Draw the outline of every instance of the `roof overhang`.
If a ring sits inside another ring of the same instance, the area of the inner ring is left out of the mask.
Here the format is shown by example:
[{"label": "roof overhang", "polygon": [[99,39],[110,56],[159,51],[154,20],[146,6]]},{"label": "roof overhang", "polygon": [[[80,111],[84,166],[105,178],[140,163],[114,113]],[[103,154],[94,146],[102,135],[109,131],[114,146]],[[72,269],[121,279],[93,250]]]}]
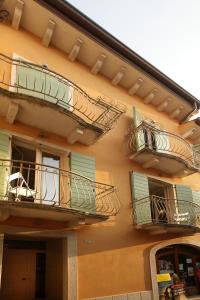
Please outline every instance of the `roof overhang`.
[{"label": "roof overhang", "polygon": [[71,61],[77,60],[86,65],[94,75],[98,73],[110,80],[110,84],[116,85],[116,82],[131,95],[137,95],[143,99],[144,103],[153,105],[159,111],[163,111],[180,122],[184,120],[186,116],[191,113],[195,106],[200,107],[200,103],[198,99],[193,96],[149,63],[98,25],[67,2],[62,0],[5,0],[2,8],[8,10],[12,21],[15,13],[16,3],[20,2],[24,3],[23,13],[20,22],[20,26],[26,30],[39,37],[44,44],[44,36],[48,26],[51,26],[52,34],[48,37],[50,42],[45,44],[48,46],[50,44],[64,52]]}]

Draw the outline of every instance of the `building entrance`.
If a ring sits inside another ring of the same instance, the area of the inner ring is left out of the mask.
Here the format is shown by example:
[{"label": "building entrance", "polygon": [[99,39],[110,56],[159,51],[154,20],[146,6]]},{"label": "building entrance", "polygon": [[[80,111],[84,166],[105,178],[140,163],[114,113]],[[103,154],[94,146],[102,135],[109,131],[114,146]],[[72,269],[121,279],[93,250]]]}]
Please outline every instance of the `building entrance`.
[{"label": "building entrance", "polygon": [[7,241],[5,245],[3,260],[3,269],[1,291],[1,300],[23,300],[44,299],[45,295],[45,264],[46,260],[45,245],[44,243],[36,242],[31,242]]},{"label": "building entrance", "polygon": [[179,276],[179,281],[185,284],[186,292],[187,295],[195,295],[200,294],[200,252],[197,248],[189,246],[183,245],[171,245],[159,250],[156,255],[157,273],[159,274],[170,273],[175,273]]}]

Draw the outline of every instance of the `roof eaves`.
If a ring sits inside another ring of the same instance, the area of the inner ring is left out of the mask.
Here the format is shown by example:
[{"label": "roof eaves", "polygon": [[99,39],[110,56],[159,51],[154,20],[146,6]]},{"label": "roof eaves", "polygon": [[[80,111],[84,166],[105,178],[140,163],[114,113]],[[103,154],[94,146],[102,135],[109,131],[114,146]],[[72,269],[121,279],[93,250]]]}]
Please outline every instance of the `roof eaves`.
[{"label": "roof eaves", "polygon": [[196,103],[199,109],[200,105],[200,101],[160,71],[140,56],[101,27],[77,9],[67,2],[63,0],[33,0],[46,7],[50,11],[54,13],[86,34],[94,39],[100,44],[114,52],[119,56],[126,60],[127,62],[136,66],[145,73],[146,73],[165,86],[169,89],[174,93],[188,102],[192,107]]}]

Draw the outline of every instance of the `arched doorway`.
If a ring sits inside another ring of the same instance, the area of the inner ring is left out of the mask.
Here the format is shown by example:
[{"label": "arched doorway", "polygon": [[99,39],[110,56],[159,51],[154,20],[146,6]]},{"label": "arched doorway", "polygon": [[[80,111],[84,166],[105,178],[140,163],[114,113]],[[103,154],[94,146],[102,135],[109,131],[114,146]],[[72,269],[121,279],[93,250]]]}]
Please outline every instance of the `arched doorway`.
[{"label": "arched doorway", "polygon": [[156,274],[169,273],[173,271],[178,274],[182,282],[185,282],[186,288],[187,293],[191,295],[200,295],[200,282],[198,278],[198,269],[200,269],[200,242],[177,239],[170,242],[164,242],[152,248],[150,254],[150,260],[152,283],[153,299],[158,300],[159,298],[159,290],[156,278]]},{"label": "arched doorway", "polygon": [[175,273],[177,274],[181,282],[185,283],[186,291],[187,295],[191,296],[200,294],[200,283],[199,279],[200,261],[200,252],[198,248],[187,245],[173,244],[175,245],[170,245],[161,249],[156,252],[156,258],[157,274],[161,274],[170,273],[170,274]]}]

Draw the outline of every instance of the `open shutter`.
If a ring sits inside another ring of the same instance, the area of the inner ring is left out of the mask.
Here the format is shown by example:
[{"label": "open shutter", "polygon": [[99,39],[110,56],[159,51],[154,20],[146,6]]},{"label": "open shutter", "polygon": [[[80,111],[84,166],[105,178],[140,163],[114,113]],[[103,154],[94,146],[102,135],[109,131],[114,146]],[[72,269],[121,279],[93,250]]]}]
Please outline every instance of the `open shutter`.
[{"label": "open shutter", "polygon": [[42,69],[27,63],[26,64],[22,62],[22,63],[16,67],[16,92],[20,93],[46,100],[53,103],[57,103],[66,109],[72,110],[73,100],[73,87],[70,86],[66,80],[66,82],[62,79],[53,75],[46,70],[42,70]]},{"label": "open shutter", "polygon": [[[137,151],[139,151],[143,149],[144,147],[145,149],[145,134],[142,128],[140,128],[136,133],[135,137],[136,147]],[[136,128],[141,124],[143,120],[141,115],[134,106],[133,109],[133,122],[134,128]]]},{"label": "open shutter", "polygon": [[193,200],[194,204],[195,204],[199,206],[194,206],[194,209],[196,221],[196,225],[199,226],[200,224],[200,191],[194,191],[192,192],[193,194]]},{"label": "open shutter", "polygon": [[95,202],[96,196],[95,185],[93,182],[86,180],[88,179],[83,178],[86,177],[94,181],[95,181],[95,158],[93,157],[84,155],[77,153],[72,152],[70,156],[70,164],[71,172],[78,174],[84,177],[82,178],[78,176],[74,175],[71,176],[71,207],[80,210],[88,212],[95,212],[96,203]]},{"label": "open shutter", "polygon": [[[10,163],[7,161],[0,160],[0,200],[4,200],[5,195],[6,197],[7,185],[7,178],[9,170]],[[9,134],[5,133],[0,131],[0,159],[10,160],[10,139]]]},{"label": "open shutter", "polygon": [[194,208],[192,204],[193,202],[193,194],[192,190],[188,187],[183,185],[175,185],[176,190],[177,204],[177,210],[174,216],[175,221],[176,221],[181,224],[191,225],[197,222],[195,220],[195,215]]},{"label": "open shutter", "polygon": [[[149,195],[149,190],[148,177],[142,174],[134,172],[133,172],[129,175],[131,175],[131,182],[132,198],[135,214],[135,223],[138,225],[147,224],[152,222],[151,213],[151,207]],[[142,199],[144,200],[139,200]]]},{"label": "open shutter", "polygon": [[193,145],[193,147],[192,147],[194,151],[193,152],[193,159],[194,165],[198,168],[200,168],[200,144],[195,144],[197,145]]},{"label": "open shutter", "polygon": [[156,131],[156,129],[154,132],[156,148],[156,151],[162,153],[169,153],[170,151],[170,143],[169,138],[167,134],[164,130],[160,131]]},{"label": "open shutter", "polygon": [[192,191],[193,197],[193,202],[199,206],[200,208],[200,191]]}]

